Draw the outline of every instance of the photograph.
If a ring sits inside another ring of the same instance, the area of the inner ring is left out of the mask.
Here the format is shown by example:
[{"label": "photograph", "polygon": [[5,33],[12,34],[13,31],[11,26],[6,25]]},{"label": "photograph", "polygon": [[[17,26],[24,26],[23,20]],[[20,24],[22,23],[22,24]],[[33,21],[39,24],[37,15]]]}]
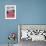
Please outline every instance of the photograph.
[{"label": "photograph", "polygon": [[5,5],[5,19],[16,19],[16,5]]}]

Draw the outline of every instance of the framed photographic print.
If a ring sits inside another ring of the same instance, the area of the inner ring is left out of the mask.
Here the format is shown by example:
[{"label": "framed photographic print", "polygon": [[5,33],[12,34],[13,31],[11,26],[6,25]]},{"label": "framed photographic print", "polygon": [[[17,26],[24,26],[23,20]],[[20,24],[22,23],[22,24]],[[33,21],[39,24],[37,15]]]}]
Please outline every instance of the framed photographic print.
[{"label": "framed photographic print", "polygon": [[26,40],[37,41],[46,41],[46,24],[18,24],[18,41],[21,42],[22,40]]},{"label": "framed photographic print", "polygon": [[16,5],[5,5],[5,19],[16,19]]}]

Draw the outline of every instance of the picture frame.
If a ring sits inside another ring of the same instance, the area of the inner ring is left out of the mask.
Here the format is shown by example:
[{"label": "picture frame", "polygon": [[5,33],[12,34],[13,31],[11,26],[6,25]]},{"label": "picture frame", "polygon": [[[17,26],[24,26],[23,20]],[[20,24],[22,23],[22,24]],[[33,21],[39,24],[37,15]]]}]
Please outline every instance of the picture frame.
[{"label": "picture frame", "polygon": [[[18,24],[18,41],[21,42],[21,40],[25,40],[38,41],[46,41],[46,24]],[[28,31],[27,32],[27,30],[28,30]],[[25,33],[25,31],[26,31],[26,32]]]},{"label": "picture frame", "polygon": [[16,5],[5,5],[5,19],[16,19]]}]

